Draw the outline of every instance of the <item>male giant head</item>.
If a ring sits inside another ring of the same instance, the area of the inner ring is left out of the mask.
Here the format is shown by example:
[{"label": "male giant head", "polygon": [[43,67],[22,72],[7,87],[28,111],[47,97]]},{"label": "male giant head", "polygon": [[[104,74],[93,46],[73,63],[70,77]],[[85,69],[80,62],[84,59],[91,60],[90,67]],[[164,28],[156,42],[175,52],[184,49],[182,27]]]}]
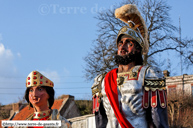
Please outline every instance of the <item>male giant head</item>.
[{"label": "male giant head", "polygon": [[137,11],[137,7],[134,5],[129,4],[129,5],[122,6],[121,8],[116,9],[115,14],[115,16],[123,21],[129,25],[121,28],[117,36],[117,38],[116,42],[118,50],[117,54],[115,58],[116,63],[120,65],[126,65],[134,61],[135,65],[142,65],[143,63],[142,54],[147,54],[148,50],[147,33],[147,29],[145,23],[138,10]]}]

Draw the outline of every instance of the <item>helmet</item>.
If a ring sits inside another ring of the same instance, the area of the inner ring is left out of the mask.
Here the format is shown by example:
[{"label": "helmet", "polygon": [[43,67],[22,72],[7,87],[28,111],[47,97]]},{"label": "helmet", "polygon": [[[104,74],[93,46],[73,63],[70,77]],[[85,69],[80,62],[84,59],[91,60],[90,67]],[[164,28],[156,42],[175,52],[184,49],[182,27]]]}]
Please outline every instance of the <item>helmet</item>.
[{"label": "helmet", "polygon": [[142,52],[143,54],[147,54],[148,53],[149,45],[148,40],[147,42],[148,32],[145,23],[145,22],[137,8],[136,5],[128,4],[129,5],[125,5],[115,10],[115,14],[116,18],[118,18],[124,22],[128,24],[128,26],[123,26],[120,30],[117,36],[116,44],[118,44],[119,40],[120,40],[122,35],[127,35],[139,43],[139,44],[142,48]]}]

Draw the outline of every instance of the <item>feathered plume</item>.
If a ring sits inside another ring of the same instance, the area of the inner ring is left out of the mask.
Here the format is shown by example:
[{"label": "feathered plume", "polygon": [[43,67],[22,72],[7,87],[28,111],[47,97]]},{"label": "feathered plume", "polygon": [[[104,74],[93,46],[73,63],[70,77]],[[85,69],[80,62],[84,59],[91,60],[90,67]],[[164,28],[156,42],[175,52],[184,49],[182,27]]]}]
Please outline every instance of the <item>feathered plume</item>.
[{"label": "feathered plume", "polygon": [[143,49],[143,54],[147,54],[148,53],[149,45],[148,40],[147,42],[148,33],[146,25],[144,20],[137,8],[136,5],[128,4],[129,5],[125,5],[115,10],[115,17],[118,18],[129,25],[129,27],[133,29],[137,32],[140,33],[143,38],[144,42],[143,47],[142,45]]}]

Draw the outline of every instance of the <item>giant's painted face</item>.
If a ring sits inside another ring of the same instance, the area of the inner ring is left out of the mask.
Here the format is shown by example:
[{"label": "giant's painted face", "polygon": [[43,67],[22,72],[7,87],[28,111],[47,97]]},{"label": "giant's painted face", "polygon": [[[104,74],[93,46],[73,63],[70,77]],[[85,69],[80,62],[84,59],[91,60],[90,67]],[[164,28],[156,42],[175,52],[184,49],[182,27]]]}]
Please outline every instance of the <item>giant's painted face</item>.
[{"label": "giant's painted face", "polygon": [[121,56],[128,55],[126,54],[133,53],[134,55],[135,51],[137,51],[134,44],[132,40],[132,38],[122,38],[118,43],[118,53],[117,54]]},{"label": "giant's painted face", "polygon": [[38,107],[42,106],[47,105],[47,102],[49,98],[48,92],[47,94],[46,89],[40,86],[33,86],[35,87],[31,87],[29,90],[29,99],[30,103],[34,106],[38,106]]}]

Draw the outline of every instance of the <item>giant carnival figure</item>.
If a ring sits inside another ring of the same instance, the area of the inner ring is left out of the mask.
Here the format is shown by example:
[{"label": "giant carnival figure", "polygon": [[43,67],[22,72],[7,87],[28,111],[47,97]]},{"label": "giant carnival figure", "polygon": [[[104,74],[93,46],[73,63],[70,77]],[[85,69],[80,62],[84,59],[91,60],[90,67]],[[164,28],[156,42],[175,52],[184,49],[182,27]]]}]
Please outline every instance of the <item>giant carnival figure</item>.
[{"label": "giant carnival figure", "polygon": [[[71,128],[70,122],[68,122],[65,118],[60,115],[57,109],[51,109],[52,106],[54,102],[54,96],[55,92],[53,88],[54,84],[54,83],[39,72],[37,71],[32,71],[27,77],[26,81],[26,85],[25,98],[26,100],[29,104],[29,109],[32,108],[34,109],[34,113],[30,114],[27,118],[26,120],[42,121],[51,120],[61,120],[61,128]],[[37,127],[40,128],[44,128],[42,127]],[[29,127],[32,128],[34,127]]]},{"label": "giant carnival figure", "polygon": [[143,58],[142,56],[148,53],[148,47],[149,47],[147,39],[148,35],[147,29],[145,23],[136,6],[129,4],[130,5],[125,5],[115,10],[115,16],[129,25],[121,28],[117,36],[116,44],[118,49],[117,54],[115,57],[115,61],[118,65],[118,68],[112,70],[106,74],[100,74],[94,79],[94,83],[92,87],[93,101],[93,113],[95,113],[96,128],[168,128],[167,105],[167,98],[165,80],[161,71],[157,67],[143,66]]}]

